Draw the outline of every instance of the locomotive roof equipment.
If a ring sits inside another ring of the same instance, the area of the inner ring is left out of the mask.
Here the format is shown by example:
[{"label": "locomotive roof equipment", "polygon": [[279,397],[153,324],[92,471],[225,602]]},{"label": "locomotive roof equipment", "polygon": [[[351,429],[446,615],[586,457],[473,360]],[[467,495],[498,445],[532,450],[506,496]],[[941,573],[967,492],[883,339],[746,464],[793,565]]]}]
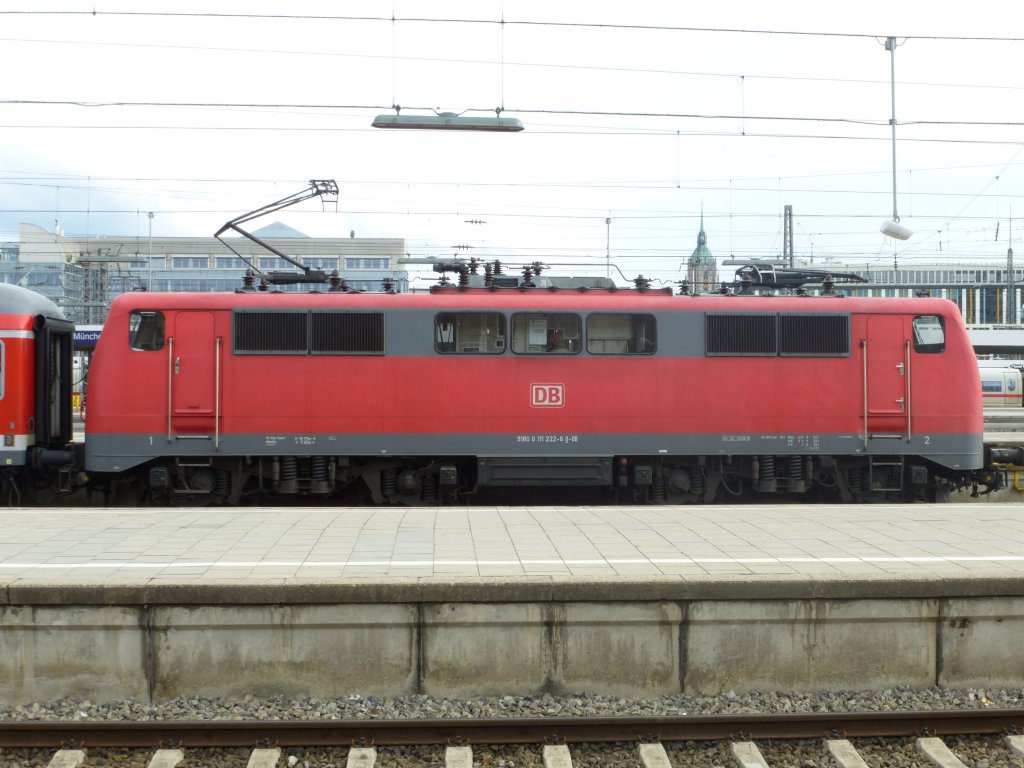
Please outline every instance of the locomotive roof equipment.
[{"label": "locomotive roof equipment", "polygon": [[[318,196],[327,202],[337,203],[338,189],[335,180],[310,180],[309,188],[228,221],[213,236],[249,265],[254,275],[269,284],[278,285],[304,283],[328,283],[328,276],[321,270],[313,270],[307,267],[299,260],[289,256],[241,228],[240,224]],[[302,274],[274,271],[264,273],[220,236],[227,230],[233,230],[302,270]]]},{"label": "locomotive roof equipment", "polygon": [[840,282],[849,283],[866,283],[867,279],[854,273],[846,273],[776,267],[772,264],[748,264],[735,271],[737,282],[748,282],[752,285],[768,285],[783,288],[797,289],[807,284],[823,284]]}]

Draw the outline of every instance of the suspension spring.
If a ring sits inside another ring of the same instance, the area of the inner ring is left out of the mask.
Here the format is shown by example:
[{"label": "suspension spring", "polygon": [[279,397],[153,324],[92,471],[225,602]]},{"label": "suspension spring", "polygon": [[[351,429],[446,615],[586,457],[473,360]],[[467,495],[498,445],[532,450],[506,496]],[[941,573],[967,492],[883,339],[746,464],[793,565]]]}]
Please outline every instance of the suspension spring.
[{"label": "suspension spring", "polygon": [[295,480],[298,476],[298,470],[297,461],[294,456],[281,457],[280,466],[280,481]]},{"label": "suspension spring", "polygon": [[227,470],[223,469],[218,469],[215,471],[214,488],[214,493],[218,496],[227,496],[230,490],[230,476]]},{"label": "suspension spring", "polygon": [[859,493],[864,490],[863,473],[859,468],[854,468],[848,471],[848,481],[850,489],[855,493]]},{"label": "suspension spring", "polygon": [[328,461],[327,457],[321,456],[317,456],[312,458],[311,472],[311,476],[314,481],[326,481],[328,478]]},{"label": "suspension spring", "polygon": [[790,456],[787,463],[787,469],[788,477],[792,480],[802,480],[804,476],[804,465],[803,458],[799,456]]},{"label": "suspension spring", "polygon": [[439,500],[437,479],[433,475],[429,475],[423,478],[422,491],[422,500],[424,504],[432,505],[436,505]]},{"label": "suspension spring", "polygon": [[652,503],[664,503],[666,499],[665,480],[663,474],[659,471],[653,479],[650,494],[650,499]]},{"label": "suspension spring", "polygon": [[386,497],[392,497],[397,495],[397,470],[394,468],[383,470],[381,480],[382,494]]}]

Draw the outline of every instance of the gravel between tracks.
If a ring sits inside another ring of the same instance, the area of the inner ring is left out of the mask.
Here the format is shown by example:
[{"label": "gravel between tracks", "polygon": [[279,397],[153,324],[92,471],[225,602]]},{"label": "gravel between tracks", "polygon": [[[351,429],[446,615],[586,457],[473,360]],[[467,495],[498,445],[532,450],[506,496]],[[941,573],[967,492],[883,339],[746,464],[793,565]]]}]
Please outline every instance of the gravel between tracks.
[{"label": "gravel between tracks", "polygon": [[1024,708],[1024,689],[962,690],[931,689],[917,690],[899,688],[876,692],[821,692],[814,694],[756,693],[711,696],[680,696],[626,699],[597,696],[512,696],[458,699],[443,699],[424,696],[348,696],[334,699],[261,697],[247,696],[238,700],[192,698],[171,700],[150,704],[129,700],[101,703],[79,700],[59,700],[0,708],[0,720],[262,720],[285,719],[329,720],[351,719],[521,717],[555,717],[632,715],[636,716],[810,712],[902,711],[944,709]]},{"label": "gravel between tracks", "polygon": [[[103,703],[69,700],[0,708],[0,720],[231,720],[403,718],[547,717],[737,713],[885,711],[945,709],[1024,708],[1024,690],[923,690],[895,689],[878,692],[822,692],[815,694],[758,693],[741,695],[660,697],[636,700],[591,696],[512,696],[458,700],[417,696],[395,697],[352,696],[335,699],[295,699],[246,697],[240,700],[180,699],[151,704],[128,701]],[[833,768],[835,764],[820,740],[759,743],[769,765],[791,768]],[[912,738],[902,739],[860,739],[856,745],[870,765],[888,768],[926,768],[930,764],[916,748]],[[982,768],[1011,768],[1024,766],[1024,759],[1013,757],[997,736],[948,739],[948,745],[966,764]],[[672,766],[692,768],[717,768],[736,764],[725,742],[676,742],[665,744]],[[474,746],[474,768],[544,768],[540,745]],[[635,745],[573,745],[573,764],[581,768],[641,768]],[[390,768],[437,768],[444,764],[442,747],[380,747],[378,764]],[[345,748],[284,749],[279,765],[295,768],[344,768],[347,762]],[[98,749],[89,751],[89,764],[126,768],[147,768],[150,750]],[[46,768],[53,750],[0,750],[0,768]],[[246,768],[248,750],[202,750],[188,764]]]}]

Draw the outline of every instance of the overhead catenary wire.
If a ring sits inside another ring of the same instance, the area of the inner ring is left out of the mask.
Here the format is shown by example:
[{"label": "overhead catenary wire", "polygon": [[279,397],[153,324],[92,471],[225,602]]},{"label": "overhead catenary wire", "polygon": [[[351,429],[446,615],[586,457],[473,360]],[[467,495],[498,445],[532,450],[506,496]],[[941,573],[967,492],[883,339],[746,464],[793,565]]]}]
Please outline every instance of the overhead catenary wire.
[{"label": "overhead catenary wire", "polygon": [[[202,46],[171,43],[146,43],[116,40],[71,40],[17,37],[0,37],[0,42],[11,44],[89,46],[108,48],[134,48],[144,50],[184,51],[189,53],[246,54],[365,59],[377,59],[398,62],[486,65],[499,63],[493,60],[456,57],[397,55],[357,53],[336,50],[253,48],[229,46]],[[541,69],[590,71],[608,73],[672,75],[682,77],[703,77],[760,81],[805,82],[831,84],[888,84],[887,80],[809,75],[791,75],[726,72],[661,68],[536,61],[501,60],[502,66]],[[966,82],[900,80],[900,86],[1005,90],[1011,91],[1024,90],[1022,85]]]},{"label": "overhead catenary wire", "polygon": [[[885,137],[868,135],[860,136],[854,135],[862,130],[868,133],[885,124],[884,120],[863,120],[855,115],[830,115],[812,106],[808,109],[804,107],[805,114],[799,115],[768,114],[769,111],[762,110],[761,118],[770,122],[760,127],[764,130],[749,131],[751,124],[759,118],[746,115],[746,106],[741,112],[744,123],[743,131],[719,130],[718,122],[736,120],[737,116],[725,110],[718,111],[708,110],[708,114],[690,117],[687,110],[659,110],[660,104],[652,102],[648,104],[638,103],[630,106],[638,107],[630,111],[610,111],[596,112],[588,110],[546,110],[543,103],[533,105],[537,110],[515,110],[524,114],[531,114],[541,119],[531,121],[531,131],[534,136],[549,136],[559,134],[570,137],[588,135],[623,136],[635,135],[644,138],[661,135],[672,136],[677,143],[682,136],[684,141],[690,137],[743,136],[743,139],[758,138],[781,141],[796,140],[808,140],[838,142],[861,141],[885,141]],[[151,102],[133,102],[122,100],[109,104],[113,108],[122,107],[133,110],[135,103],[141,108],[167,109],[177,112],[193,108],[201,110],[233,110],[239,112],[239,122],[246,121],[249,125],[228,125],[220,126],[204,125],[205,120],[198,120],[185,114],[180,115],[180,124],[175,126],[174,122],[178,121],[179,115],[175,115],[174,119],[166,119],[156,116],[152,124],[146,125],[144,120],[131,119],[132,125],[126,125],[127,121],[119,125],[111,124],[118,121],[101,119],[106,125],[89,125],[91,118],[80,119],[73,116],[71,120],[63,124],[53,121],[34,119],[25,120],[24,123],[32,123],[38,127],[32,130],[54,131],[66,129],[71,130],[116,130],[122,132],[134,130],[165,131],[204,131],[239,132],[244,131],[252,133],[266,132],[268,140],[277,140],[270,138],[272,134],[282,135],[281,141],[288,141],[284,136],[290,133],[295,136],[297,141],[302,141],[303,132],[311,133],[315,132],[329,134],[334,132],[345,133],[352,131],[369,131],[369,128],[351,127],[351,120],[359,119],[358,115],[340,113],[358,111],[359,102],[348,105],[326,105],[314,103],[304,104],[302,98],[296,98],[296,104],[275,104],[273,99],[268,99],[266,104],[253,103],[252,106],[247,106],[244,99],[239,100],[240,104],[235,104],[230,101],[224,102],[215,99],[208,102],[196,101],[191,103],[169,100],[161,103]],[[97,13],[89,14],[100,18],[110,15],[115,15],[127,18],[137,17],[144,22],[135,26],[134,29],[144,29],[163,18],[185,18],[212,19],[216,18],[233,19],[248,18],[258,22],[268,20],[282,20],[287,21],[293,19],[300,22],[304,19],[309,19],[315,22],[321,21],[326,22],[325,27],[334,19],[341,21],[356,20],[367,29],[366,24],[386,23],[394,24],[398,22],[403,23],[428,25],[432,27],[439,25],[466,25],[491,24],[498,34],[503,34],[506,26],[510,28],[518,23],[520,27],[534,26],[533,20],[523,20],[507,19],[505,13],[493,13],[494,19],[446,19],[408,16],[403,17],[393,12],[390,16],[367,17],[356,17],[352,15],[318,14],[286,14],[234,13],[180,13],[172,6],[168,6],[168,11],[138,12],[133,11],[121,14],[107,14],[101,10]],[[1024,143],[1017,141],[1010,132],[1019,133],[1020,124],[1011,120],[1015,117],[1010,112],[1011,122],[996,119],[985,121],[986,115],[964,110],[962,114],[982,118],[976,121],[961,121],[958,115],[948,121],[921,122],[920,127],[910,127],[914,121],[900,122],[901,128],[907,132],[907,136],[901,136],[901,142],[905,141],[908,146],[915,141],[923,145],[927,143],[944,144],[951,146],[958,144],[964,145],[1000,147],[1004,145],[1019,149]],[[527,177],[511,181],[503,180],[492,185],[484,184],[477,185],[472,181],[461,179],[447,184],[455,184],[467,189],[471,187],[485,191],[491,186],[499,186],[503,188],[513,190],[517,189],[536,190],[550,189],[583,190],[605,189],[610,190],[658,190],[667,186],[666,182],[670,181],[672,187],[685,193],[689,192],[700,193],[702,197],[704,191],[721,187],[724,182],[720,180],[709,183],[698,181],[694,183],[686,178],[685,172],[681,172],[677,167],[672,179],[664,179],[648,178],[636,180],[625,179],[606,182],[583,180],[575,181],[571,178],[561,182],[547,183],[540,179],[533,181]],[[629,24],[613,24],[568,21],[564,23],[553,24],[537,23],[537,27],[546,26],[554,30],[576,28],[581,30],[624,31],[629,30],[671,35],[709,32],[716,34],[769,35],[767,36],[795,34],[807,38],[829,41],[842,37],[849,38],[878,38],[877,34],[866,35],[842,33],[816,34],[812,31],[806,31],[779,29],[768,29],[711,27]],[[503,65],[539,67],[549,66],[561,69],[591,69],[596,71],[609,72],[665,73],[673,75],[681,74],[685,76],[694,75],[702,77],[736,76],[736,73],[702,73],[677,72],[671,68],[661,69],[654,67],[589,67],[584,64],[568,63],[564,64],[554,63],[548,65],[542,62],[513,62],[505,56],[505,52],[502,48],[500,58]],[[876,193],[871,191],[850,190],[851,184],[836,185],[829,190],[813,189],[814,184],[793,184],[791,180],[796,177],[783,173],[777,175],[786,180],[784,185],[787,194],[798,194],[802,189],[828,200],[832,193],[840,194],[845,191],[856,194],[871,195]],[[745,72],[743,78],[769,80],[800,80],[808,82],[835,83],[881,83],[881,80],[874,80],[869,77],[857,78],[802,77],[753,73]],[[344,119],[332,120],[332,125],[327,125],[327,120],[318,121],[314,120],[308,121],[306,125],[290,125],[284,118],[284,111],[298,112],[300,109],[314,115],[318,111],[332,117],[337,116]],[[413,189],[411,194],[403,196],[397,207],[428,207],[421,204],[430,202],[429,195],[418,189]],[[393,214],[395,212],[383,206],[376,206],[372,202],[350,206],[353,213],[372,216]],[[489,57],[467,57],[463,58],[448,53],[444,55],[435,57],[407,57],[411,61],[449,61],[455,63],[481,61]],[[739,222],[744,221],[756,221],[762,214],[745,201],[737,203],[739,210],[735,211],[735,220]],[[997,38],[981,37],[974,38],[964,35],[952,36],[911,36],[913,40],[990,41]],[[270,113],[276,113],[283,118],[278,125],[271,125],[266,121],[249,119],[254,110],[263,110]],[[509,205],[504,218],[529,217],[536,222],[542,220],[540,216],[534,215],[524,207],[520,211],[513,205]],[[544,218],[545,221],[579,221],[575,214],[566,214],[556,210],[552,216]],[[838,218],[833,214],[811,211],[801,205],[801,218],[811,220],[811,216]],[[920,83],[926,87],[955,88],[971,87],[971,84],[961,83],[943,83]],[[963,194],[940,192],[933,196],[919,195],[919,199],[923,201],[944,199],[938,194],[947,194],[951,197],[964,199]],[[448,215],[452,212],[434,208],[432,213],[420,213],[412,211],[411,216]],[[213,46],[205,48],[196,46],[189,46],[190,50],[200,51],[205,50],[215,51],[228,49]],[[210,208],[220,208],[226,212],[231,212],[230,202],[220,201],[221,205],[215,204]],[[134,201],[137,197],[138,181],[128,181],[124,186],[137,185],[130,190]],[[117,210],[118,206],[90,206],[93,213],[98,214],[101,209]],[[93,191],[99,192],[99,185],[110,186],[109,182],[96,182],[97,176],[93,174]],[[17,120],[10,120],[10,116],[21,116],[21,110],[7,110],[8,120],[11,123],[21,122]],[[681,126],[677,124],[683,120],[699,121],[706,125]],[[40,114],[49,106],[39,103],[38,109],[31,107],[33,117]],[[91,111],[95,109],[94,104],[108,104],[107,102],[83,102],[78,103],[90,105],[85,109]],[[298,53],[313,55],[331,55],[330,52],[304,51]],[[190,193],[174,192],[172,198],[185,199]],[[1004,86],[993,84],[993,88],[1006,88],[1009,93],[1017,89],[1012,85]],[[649,221],[656,220],[660,214],[655,211],[645,218]],[[198,189],[193,192],[196,196],[208,194],[207,190]],[[1021,42],[1015,38],[998,38],[1009,43]],[[410,182],[414,187],[431,182],[427,181],[414,181]],[[153,134],[149,134],[155,142],[163,141],[163,137]],[[298,29],[302,27],[282,24],[281,29]],[[844,130],[836,130],[835,126],[844,124],[852,128]],[[254,51],[266,56],[276,52],[267,50]],[[814,111],[830,122],[817,121]],[[973,220],[971,216],[966,215],[961,219],[965,224]],[[430,32],[426,28],[418,34],[429,38]],[[480,109],[492,110],[493,104],[480,105]],[[617,217],[621,208],[621,204],[617,202],[614,205]],[[71,206],[64,206],[70,214],[77,201],[73,201]],[[733,178],[737,175],[734,170],[729,168],[728,177]],[[788,120],[798,119],[803,122],[782,123],[783,119]],[[371,109],[388,108],[384,105],[372,105]],[[211,142],[219,141],[220,137],[208,136]],[[235,191],[235,200],[246,193]],[[115,182],[112,192],[118,193],[117,183]],[[136,43],[127,43],[122,40],[121,45],[136,45]],[[779,126],[781,130],[775,131],[770,129],[775,126]],[[103,113],[109,111],[105,108],[96,111]],[[749,190],[751,191],[758,186],[754,183]],[[156,207],[147,202],[144,207]],[[203,211],[197,210],[195,215],[202,215]],[[914,185],[921,189],[927,185]],[[29,112],[30,107],[26,106],[25,113]],[[563,118],[567,118],[563,120],[543,118]],[[195,210],[196,205],[195,206],[184,206]],[[98,42],[90,44],[103,45],[104,43]],[[56,101],[52,106],[61,106]],[[21,126],[11,125],[10,128],[17,128]],[[806,104],[817,104],[813,100]],[[236,47],[229,50],[243,50]],[[110,95],[130,95],[126,93]],[[581,120],[577,118],[589,118],[589,120]],[[730,214],[734,213],[730,204]],[[777,216],[777,212],[772,211],[772,215]],[[745,236],[737,232],[737,237]],[[980,87],[989,87],[982,83]],[[501,100],[504,104],[504,92]],[[748,190],[736,190],[741,193]],[[655,109],[646,108],[654,105]],[[357,179],[350,183],[358,183]],[[364,181],[363,184],[374,183]],[[66,188],[74,188],[73,184]],[[368,195],[360,195],[362,199]],[[68,15],[69,19],[76,17]],[[923,78],[917,77],[918,82]],[[148,47],[140,43],[141,47]],[[437,185],[431,189],[438,189]],[[855,221],[851,217],[848,221]],[[815,125],[815,128],[806,127]],[[695,128],[687,131],[686,128]],[[925,208],[929,207],[926,201]],[[822,129],[816,133],[817,128]],[[665,125],[659,125],[664,121]],[[488,209],[488,215],[492,214]],[[972,212],[967,210],[967,214]],[[915,171],[919,170],[916,166]]]},{"label": "overhead catenary wire", "polygon": [[[120,101],[114,100],[90,101],[26,99],[0,99],[0,105],[19,106],[67,106],[89,108],[116,107],[279,110],[373,111],[392,109],[394,105],[309,103],[209,102],[163,101]],[[510,106],[507,110],[522,114],[566,116],[689,119],[702,120],[788,122],[812,122],[859,125],[877,127],[891,124],[889,119],[875,119],[817,116],[729,114],[641,111],[532,108],[527,106]],[[1022,127],[1024,121],[994,120],[918,120],[901,121],[900,126],[973,126]],[[465,112],[493,112],[493,107],[468,107]],[[429,111],[433,107],[405,105],[406,110]],[[109,129],[115,126],[101,126]],[[130,126],[136,128],[145,126]]]},{"label": "overhead catenary wire", "polygon": [[[500,19],[443,17],[387,16],[361,15],[231,12],[157,11],[132,11],[102,10],[94,8],[90,10],[0,9],[0,16],[67,16],[165,18],[249,19],[275,21],[330,21],[391,23],[397,21],[405,23],[474,25],[500,25],[538,27],[667,32],[720,33],[755,35],[840,38],[879,38],[887,35],[872,33],[840,32],[732,27],[710,27],[656,24],[538,20],[505,18],[504,13]],[[1012,36],[914,35],[913,39],[934,40],[1024,43],[1024,38]]]}]

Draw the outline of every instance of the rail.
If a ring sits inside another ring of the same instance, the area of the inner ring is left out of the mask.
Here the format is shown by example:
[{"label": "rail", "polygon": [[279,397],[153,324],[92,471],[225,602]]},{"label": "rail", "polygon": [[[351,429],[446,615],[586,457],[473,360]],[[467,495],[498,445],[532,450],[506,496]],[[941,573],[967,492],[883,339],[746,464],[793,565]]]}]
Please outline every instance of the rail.
[{"label": "rail", "polygon": [[1024,709],[989,709],[882,712],[689,715],[645,717],[515,718],[449,719],[253,721],[10,721],[0,722],[0,748],[42,748],[76,744],[92,747],[151,747],[162,744],[196,747],[237,747],[271,743],[281,746],[472,744],[523,744],[698,741],[725,740],[896,737],[1024,733]]}]

